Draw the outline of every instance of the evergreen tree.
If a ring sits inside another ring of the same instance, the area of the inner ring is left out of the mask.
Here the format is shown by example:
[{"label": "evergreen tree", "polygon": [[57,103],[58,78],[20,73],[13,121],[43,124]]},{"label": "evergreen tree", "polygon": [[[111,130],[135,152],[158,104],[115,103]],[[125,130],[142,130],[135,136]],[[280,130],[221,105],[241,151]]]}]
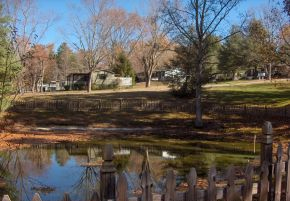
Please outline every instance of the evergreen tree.
[{"label": "evergreen tree", "polygon": [[236,79],[236,74],[239,70],[244,69],[248,64],[247,65],[248,55],[248,51],[247,42],[246,38],[241,31],[239,31],[237,27],[233,27],[231,31],[232,36],[228,38],[222,46],[219,52],[219,57],[218,55],[219,63],[218,68],[222,73],[230,75],[232,79]]},{"label": "evergreen tree", "polygon": [[69,73],[78,72],[79,70],[77,63],[77,60],[75,55],[66,43],[62,43],[57,50],[56,56],[57,68],[57,79],[60,80],[66,80],[66,77]]},{"label": "evergreen tree", "polygon": [[16,95],[18,91],[16,86],[15,81],[20,70],[21,65],[20,64],[20,60],[16,56],[16,51],[13,45],[15,41],[16,37],[16,31],[10,29],[8,25],[9,18],[4,16],[3,17],[2,6],[0,3],[0,112],[4,111],[10,104],[14,97],[13,95]]},{"label": "evergreen tree", "polygon": [[122,77],[132,77],[133,82],[135,79],[135,73],[133,69],[130,61],[122,51],[118,56],[115,63],[111,66],[111,70],[116,74]]}]

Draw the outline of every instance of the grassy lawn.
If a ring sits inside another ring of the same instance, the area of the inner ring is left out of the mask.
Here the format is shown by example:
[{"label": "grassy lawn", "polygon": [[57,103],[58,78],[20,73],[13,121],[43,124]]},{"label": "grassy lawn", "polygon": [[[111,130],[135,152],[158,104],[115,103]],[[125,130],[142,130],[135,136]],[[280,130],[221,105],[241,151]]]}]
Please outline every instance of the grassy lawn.
[{"label": "grassy lawn", "polygon": [[225,104],[233,104],[237,105],[241,104],[256,105],[264,106],[265,105],[277,107],[288,105],[290,104],[290,82],[283,82],[279,83],[265,83],[261,84],[241,85],[235,85],[207,88],[205,96],[208,101],[216,103]]},{"label": "grassy lawn", "polygon": [[[263,105],[278,107],[290,104],[290,81],[273,82],[273,83],[261,81],[244,81],[233,81],[206,85],[204,89],[204,102],[208,101],[213,103],[224,104],[245,105],[243,104],[252,105],[256,105],[265,106]],[[90,94],[84,91],[77,91],[61,92],[37,94],[26,94],[19,97],[19,99],[26,100],[79,100],[87,102],[93,102],[97,99],[112,99],[121,98],[126,99],[143,98],[153,100],[159,100],[176,101],[180,103],[191,100],[182,99],[171,96],[170,90],[167,86],[160,84],[156,84],[149,88],[145,88],[141,85],[138,85],[132,88],[126,89],[106,90],[94,91]]]},{"label": "grassy lawn", "polygon": [[[290,120],[280,119],[262,116],[260,117],[248,115],[243,116],[224,114],[220,115],[210,114],[204,114],[205,128],[200,130],[194,128],[194,114],[187,112],[160,112],[140,111],[122,112],[118,111],[104,112],[74,112],[52,111],[37,109],[29,111],[23,111],[11,112],[7,114],[6,119],[11,125],[11,130],[15,129],[28,131],[30,128],[37,127],[64,126],[97,127],[105,128],[109,127],[122,128],[130,127],[139,128],[149,127],[170,130],[167,134],[155,133],[152,134],[157,135],[168,136],[180,138],[185,138],[192,135],[191,132],[196,132],[221,136],[246,136],[251,136],[261,134],[261,126],[265,120],[272,122],[277,134],[289,138]],[[230,82],[230,86],[225,86],[205,87],[205,91],[204,95],[205,101],[216,103],[229,104],[237,104],[282,106],[290,104],[290,82],[272,83],[254,83],[237,81],[239,82]],[[180,99],[172,96],[167,86],[160,85],[147,89],[139,86],[129,89],[124,89],[100,91],[95,91],[90,94],[80,91],[34,94],[26,94],[19,98],[25,100],[82,100],[86,102],[93,102],[97,99],[132,98],[142,98],[175,101],[176,104],[181,104],[185,101],[193,101],[188,99]]]}]

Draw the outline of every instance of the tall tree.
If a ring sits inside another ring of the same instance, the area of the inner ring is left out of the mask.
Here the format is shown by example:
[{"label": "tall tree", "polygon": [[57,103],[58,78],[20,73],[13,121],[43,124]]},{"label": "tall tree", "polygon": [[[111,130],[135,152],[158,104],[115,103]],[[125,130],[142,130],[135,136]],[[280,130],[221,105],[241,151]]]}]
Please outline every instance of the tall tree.
[{"label": "tall tree", "polygon": [[90,74],[88,84],[88,92],[91,92],[92,84],[92,74],[95,70],[100,69],[105,66],[109,55],[110,54],[108,49],[110,41],[111,31],[111,24],[109,20],[110,19],[107,14],[111,5],[109,0],[83,0],[83,10],[86,14],[87,18],[85,19],[76,13],[82,13],[78,10],[77,10],[73,20],[73,26],[75,33],[76,38],[78,42],[74,43],[75,48],[79,51],[82,52],[87,70]]},{"label": "tall tree", "polygon": [[0,112],[2,112],[8,107],[10,103],[15,97],[18,93],[15,83],[16,78],[21,68],[20,61],[17,57],[16,50],[14,46],[15,42],[15,30],[12,30],[9,24],[9,18],[4,16],[2,8],[2,4],[0,4]]},{"label": "tall tree", "polygon": [[119,8],[115,8],[107,11],[107,15],[111,24],[111,30],[109,46],[110,52],[110,60],[108,64],[113,65],[120,53],[121,54],[125,54],[128,58],[134,50],[136,45],[143,35],[144,27],[142,19],[137,13],[128,13],[123,9]]},{"label": "tall tree", "polygon": [[[249,64],[247,64],[248,58],[248,49],[246,37],[238,27],[233,26],[231,31],[232,35],[232,36],[226,39],[219,52],[219,64],[218,66],[220,71],[226,74],[227,74],[231,75],[233,80],[236,78],[236,75],[238,71],[244,68]],[[238,33],[236,32],[239,31]],[[235,34],[232,33],[237,33]]]},{"label": "tall tree", "polygon": [[[210,0],[190,0],[184,1],[168,0],[163,3],[164,7],[163,11],[164,15],[163,19],[164,19],[168,26],[172,31],[172,35],[183,35],[187,39],[188,43],[196,48],[195,57],[195,61],[192,67],[195,72],[195,115],[196,113],[195,124],[196,127],[203,127],[202,112],[202,85],[205,78],[203,74],[207,65],[208,60],[210,56],[210,49],[217,41],[210,40],[211,37],[216,34],[219,28],[233,8],[234,8],[239,4],[240,0],[222,0],[218,1]],[[228,36],[226,36],[220,39],[222,40]]]},{"label": "tall tree", "polygon": [[57,72],[56,79],[59,80],[63,81],[66,80],[66,77],[69,73],[78,72],[81,65],[79,67],[78,65],[76,56],[73,52],[69,47],[67,43],[62,43],[57,50],[56,56],[57,68]]},{"label": "tall tree", "polygon": [[[55,18],[53,13],[46,13],[40,12],[37,6],[37,0],[3,0],[5,14],[10,17],[9,26],[15,32],[15,36],[14,49],[17,50],[18,57],[20,58],[23,67],[22,70],[25,71],[26,67],[26,59],[31,56],[31,49],[34,44],[38,44],[39,42],[44,36],[49,28],[53,23]],[[18,82],[17,84],[20,89],[24,86],[22,74],[23,75],[26,73],[20,73],[18,78]]]},{"label": "tall tree", "polygon": [[154,71],[162,65],[164,65],[163,59],[167,55],[171,45],[171,43],[166,36],[168,32],[165,28],[162,20],[160,14],[160,4],[156,1],[150,1],[150,10],[149,15],[145,17],[144,22],[144,34],[142,40],[138,43],[137,52],[138,52],[137,56],[141,64],[142,64],[145,77],[146,87],[150,87],[151,83],[151,78]]}]

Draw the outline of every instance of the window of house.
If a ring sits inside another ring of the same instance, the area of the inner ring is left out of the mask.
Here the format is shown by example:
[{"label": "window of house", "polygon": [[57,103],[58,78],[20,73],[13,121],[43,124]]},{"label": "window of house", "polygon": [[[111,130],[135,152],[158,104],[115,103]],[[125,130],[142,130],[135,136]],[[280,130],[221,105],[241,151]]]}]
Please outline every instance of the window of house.
[{"label": "window of house", "polygon": [[107,76],[106,74],[98,74],[98,79],[100,79],[105,80]]}]

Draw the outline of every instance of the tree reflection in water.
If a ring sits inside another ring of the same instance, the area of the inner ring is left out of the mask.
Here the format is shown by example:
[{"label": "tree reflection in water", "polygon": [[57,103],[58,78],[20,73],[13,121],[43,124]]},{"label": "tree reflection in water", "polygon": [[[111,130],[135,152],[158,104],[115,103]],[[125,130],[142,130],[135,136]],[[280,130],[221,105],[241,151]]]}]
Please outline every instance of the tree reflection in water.
[{"label": "tree reflection in water", "polygon": [[43,148],[39,145],[34,147],[33,149],[22,149],[10,150],[2,152],[0,160],[0,165],[4,171],[1,171],[1,175],[9,185],[13,186],[13,192],[9,191],[8,194],[15,198],[13,200],[22,200],[23,197],[28,200],[33,196],[28,194],[30,191],[29,187],[36,186],[40,188],[46,188],[48,187],[32,177],[32,176],[41,174],[45,172],[49,167],[51,163],[51,159],[52,151],[47,149]]},{"label": "tree reflection in water", "polygon": [[90,200],[91,197],[94,191],[99,190],[100,172],[100,168],[98,167],[100,164],[99,157],[97,157],[98,151],[99,150],[89,147],[88,148],[87,153],[88,153],[86,157],[87,158],[87,162],[82,164],[81,167],[83,168],[76,182],[73,186],[72,191],[75,195],[82,195],[82,199],[85,200]]}]

